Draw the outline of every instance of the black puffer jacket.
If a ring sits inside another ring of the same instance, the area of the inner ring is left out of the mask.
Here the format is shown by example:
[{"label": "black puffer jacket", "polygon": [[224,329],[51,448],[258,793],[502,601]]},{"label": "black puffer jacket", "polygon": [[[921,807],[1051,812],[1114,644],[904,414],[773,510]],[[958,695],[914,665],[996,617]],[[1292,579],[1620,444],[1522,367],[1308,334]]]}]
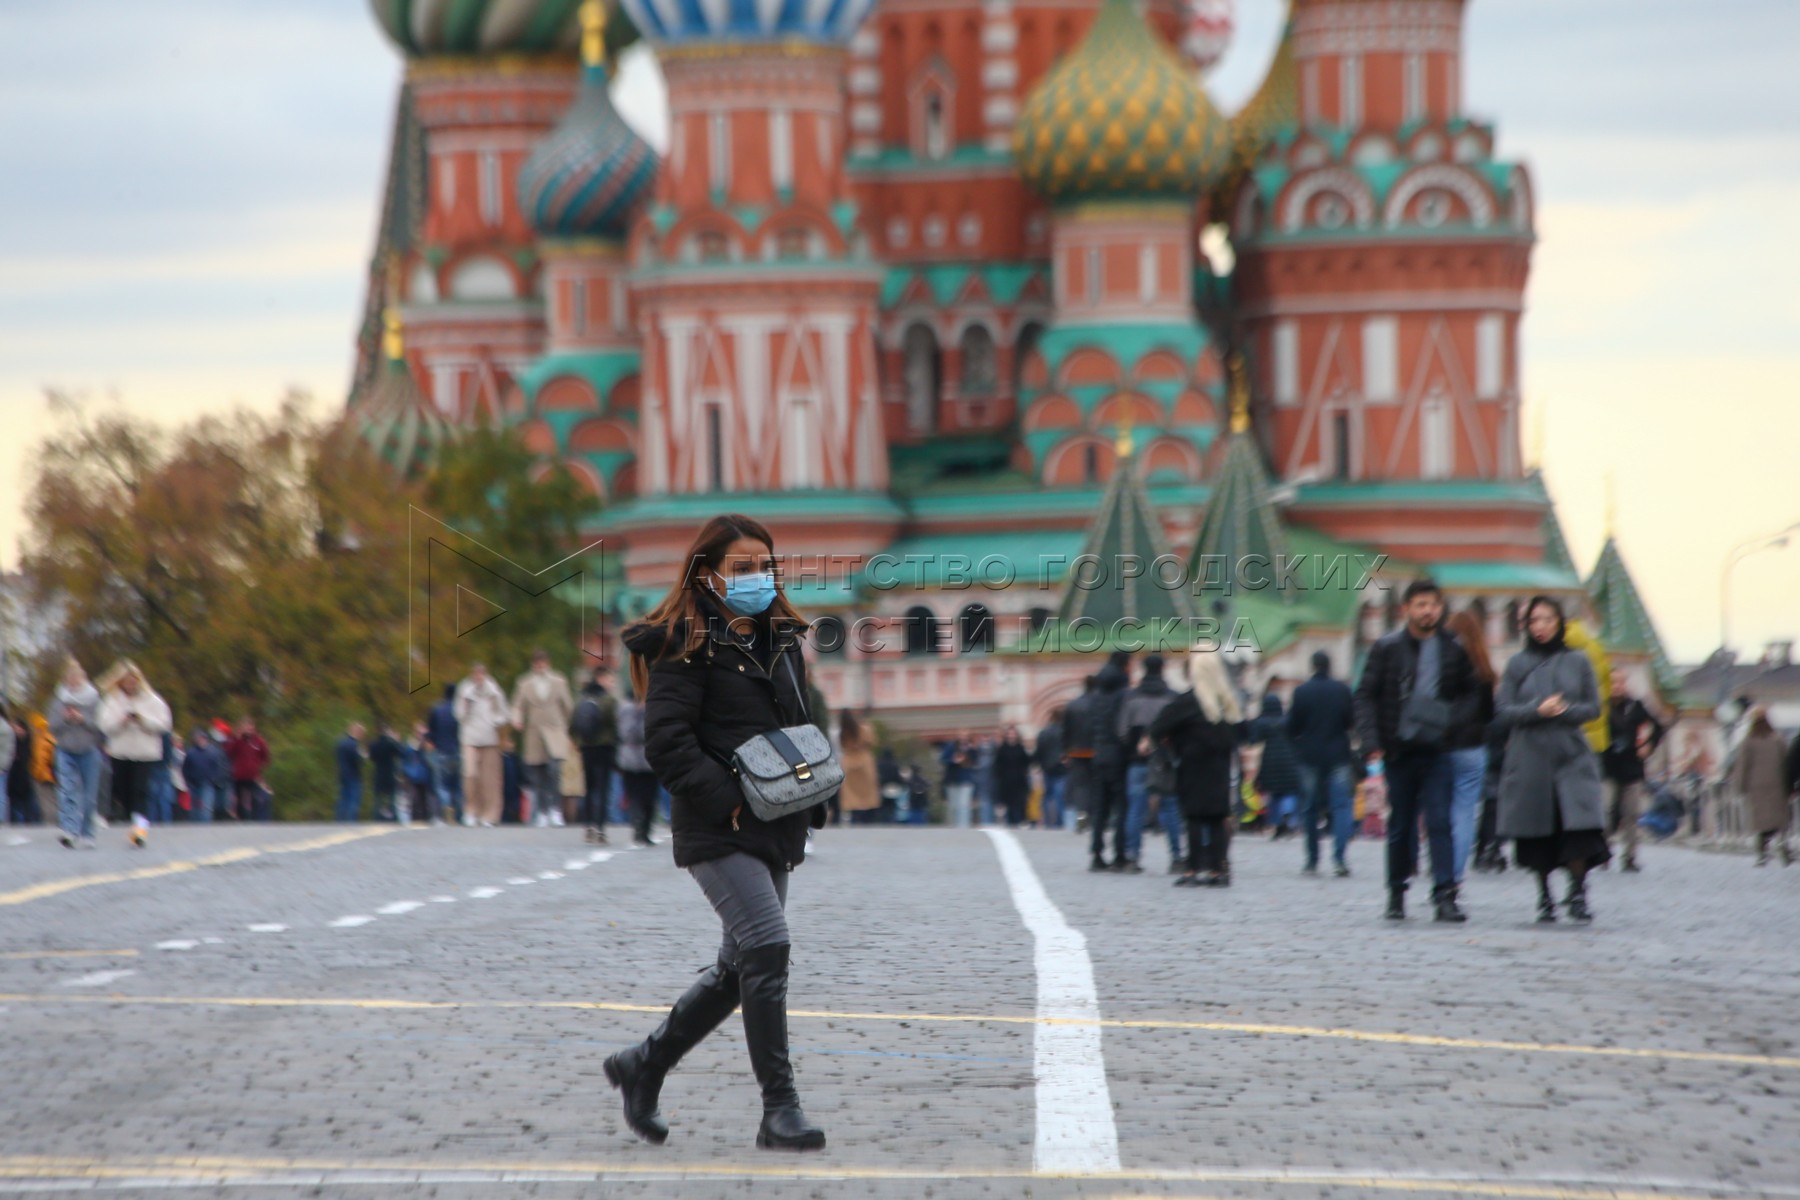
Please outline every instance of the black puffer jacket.
[{"label": "black puffer jacket", "polygon": [[1104,767],[1122,769],[1129,754],[1117,724],[1125,700],[1128,677],[1123,665],[1113,660],[1098,672],[1096,690],[1090,694],[1093,700],[1087,712],[1092,722],[1092,744],[1096,764]]},{"label": "black puffer jacket", "polygon": [[1283,798],[1298,795],[1300,790],[1299,762],[1292,740],[1287,732],[1280,697],[1269,695],[1263,698],[1261,716],[1249,723],[1245,741],[1263,746],[1256,783],[1259,790],[1272,798]]},{"label": "black puffer jacket", "polygon": [[1229,815],[1232,807],[1231,777],[1233,760],[1238,738],[1237,727],[1225,721],[1209,721],[1192,691],[1180,694],[1154,717],[1148,732],[1152,740],[1166,744],[1177,758],[1175,794],[1185,817],[1220,819]]},{"label": "black puffer jacket", "polygon": [[737,746],[758,733],[814,721],[806,709],[807,677],[799,636],[804,626],[772,627],[767,620],[757,619],[753,636],[741,637],[732,631],[722,611],[703,599],[710,633],[700,649],[684,654],[687,627],[678,625],[671,640],[659,626],[635,625],[624,632],[625,647],[651,664],[645,706],[645,755],[652,770],[672,795],[671,825],[675,865],[685,867],[744,851],[781,870],[792,870],[804,860],[807,829],[823,826],[827,805],[771,822],[760,821],[745,802],[737,780],[726,765]]}]

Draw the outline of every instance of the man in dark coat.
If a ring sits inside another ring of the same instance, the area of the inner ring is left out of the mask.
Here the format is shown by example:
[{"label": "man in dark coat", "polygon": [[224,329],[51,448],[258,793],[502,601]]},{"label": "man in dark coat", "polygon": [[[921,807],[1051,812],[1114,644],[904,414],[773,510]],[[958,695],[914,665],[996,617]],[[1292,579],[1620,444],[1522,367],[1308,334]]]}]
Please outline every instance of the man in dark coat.
[{"label": "man in dark coat", "polygon": [[1601,760],[1609,798],[1607,820],[1608,834],[1619,833],[1623,841],[1623,871],[1635,873],[1640,870],[1636,857],[1639,839],[1638,819],[1643,814],[1645,787],[1645,761],[1656,751],[1665,733],[1664,727],[1641,701],[1630,695],[1628,684],[1620,675],[1614,675],[1608,712],[1609,741]]},{"label": "man in dark coat", "polygon": [[1453,773],[1449,750],[1459,720],[1466,721],[1473,710],[1468,702],[1476,682],[1470,661],[1457,640],[1441,627],[1445,604],[1440,589],[1429,578],[1411,582],[1404,594],[1405,625],[1379,639],[1371,648],[1354,699],[1359,747],[1372,769],[1383,770],[1388,778],[1387,875],[1389,920],[1404,920],[1404,896],[1417,864],[1419,818],[1423,814],[1430,844],[1437,920],[1459,922],[1467,919],[1458,904],[1450,813]]},{"label": "man in dark coat", "polygon": [[1098,680],[1096,674],[1085,677],[1083,693],[1064,707],[1062,718],[1062,750],[1069,772],[1064,792],[1064,803],[1077,813],[1077,832],[1086,829],[1091,822],[1092,795],[1093,723],[1093,700]]},{"label": "man in dark coat", "polygon": [[465,813],[462,798],[462,753],[458,721],[455,712],[456,683],[445,684],[442,700],[430,709],[427,718],[428,758],[444,819],[463,824],[473,824]]},{"label": "man in dark coat", "polygon": [[1067,768],[1063,747],[1063,710],[1059,708],[1053,713],[1038,733],[1032,753],[1033,760],[1039,768],[1043,781],[1043,795],[1041,803],[1041,818],[1044,828],[1060,828],[1063,823],[1063,799],[1067,781]]},{"label": "man in dark coat", "polygon": [[1295,690],[1285,723],[1298,763],[1301,789],[1301,822],[1306,842],[1305,874],[1316,874],[1319,868],[1321,825],[1328,814],[1333,841],[1334,872],[1339,878],[1350,875],[1345,853],[1354,829],[1350,734],[1354,726],[1354,699],[1348,686],[1331,676],[1331,657],[1322,649],[1311,656],[1313,675]]},{"label": "man in dark coat", "polygon": [[[1128,681],[1127,667],[1129,655],[1117,651],[1098,674],[1091,708],[1093,736],[1090,871],[1128,871],[1132,865],[1126,853],[1127,781],[1128,753],[1118,723]],[[1105,851],[1106,834],[1110,826],[1114,832],[1112,860],[1108,861]]]}]

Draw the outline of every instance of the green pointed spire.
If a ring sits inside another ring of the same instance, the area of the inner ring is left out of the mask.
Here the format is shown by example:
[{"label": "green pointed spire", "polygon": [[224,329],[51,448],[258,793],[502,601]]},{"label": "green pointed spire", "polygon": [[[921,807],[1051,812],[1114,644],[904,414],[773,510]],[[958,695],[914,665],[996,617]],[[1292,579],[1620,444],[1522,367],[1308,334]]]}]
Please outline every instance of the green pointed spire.
[{"label": "green pointed spire", "polygon": [[1666,695],[1672,695],[1678,690],[1679,682],[1652,620],[1620,551],[1615,537],[1608,536],[1585,587],[1599,620],[1598,636],[1610,652],[1631,656],[1641,656],[1649,659],[1658,688]]},{"label": "green pointed spire", "polygon": [[1291,589],[1275,590],[1279,562],[1290,554],[1285,526],[1270,498],[1268,477],[1259,451],[1250,433],[1238,431],[1229,436],[1193,552],[1188,561],[1188,577],[1197,591],[1224,591],[1223,582],[1230,580],[1234,589],[1259,583],[1266,594],[1291,603]]},{"label": "green pointed spire", "polygon": [[[1078,619],[1111,631],[1122,621],[1138,621],[1146,643],[1189,645],[1193,607],[1176,569],[1179,560],[1173,553],[1138,473],[1136,459],[1129,452],[1129,433],[1124,433],[1119,444],[1128,451],[1120,456],[1113,477],[1084,543],[1082,557],[1071,567],[1057,619],[1065,629]],[[1157,636],[1154,630],[1171,629],[1168,638]]]}]

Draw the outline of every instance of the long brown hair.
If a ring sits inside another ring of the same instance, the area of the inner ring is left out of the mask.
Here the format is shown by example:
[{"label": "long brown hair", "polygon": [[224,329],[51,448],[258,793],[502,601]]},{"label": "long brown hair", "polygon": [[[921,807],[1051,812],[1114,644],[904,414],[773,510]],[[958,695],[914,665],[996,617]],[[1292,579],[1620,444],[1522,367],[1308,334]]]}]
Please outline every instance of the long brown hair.
[{"label": "long brown hair", "polygon": [[[701,647],[708,635],[707,625],[698,600],[706,585],[704,570],[718,568],[730,546],[742,537],[759,541],[775,554],[774,538],[763,524],[743,514],[721,514],[710,519],[700,530],[685,555],[686,568],[662,600],[635,625],[661,627],[666,635],[661,655],[687,654]],[[772,619],[796,623],[803,628],[807,624],[785,596],[782,587],[779,557],[775,561],[776,596],[767,612]],[[636,696],[647,697],[650,664],[642,654],[632,654],[629,672]],[[685,642],[675,647],[676,632],[685,622]]]},{"label": "long brown hair", "polygon": [[841,746],[845,749],[862,749],[867,747],[869,738],[864,726],[851,709],[847,708],[841,711],[839,737]]},{"label": "long brown hair", "polygon": [[1493,686],[1497,679],[1486,645],[1485,632],[1479,619],[1469,610],[1459,610],[1451,615],[1445,622],[1447,629],[1456,636],[1469,658],[1476,676],[1486,685]]}]

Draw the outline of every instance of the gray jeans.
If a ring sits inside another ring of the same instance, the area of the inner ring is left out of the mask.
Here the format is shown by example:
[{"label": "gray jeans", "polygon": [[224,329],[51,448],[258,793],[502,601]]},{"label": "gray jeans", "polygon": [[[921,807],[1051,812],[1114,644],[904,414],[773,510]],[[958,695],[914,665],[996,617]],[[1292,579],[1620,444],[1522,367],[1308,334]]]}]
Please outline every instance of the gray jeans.
[{"label": "gray jeans", "polygon": [[688,868],[719,916],[724,932],[718,960],[735,968],[740,950],[788,943],[790,939],[784,911],[790,873],[771,868],[766,862],[741,852]]}]

